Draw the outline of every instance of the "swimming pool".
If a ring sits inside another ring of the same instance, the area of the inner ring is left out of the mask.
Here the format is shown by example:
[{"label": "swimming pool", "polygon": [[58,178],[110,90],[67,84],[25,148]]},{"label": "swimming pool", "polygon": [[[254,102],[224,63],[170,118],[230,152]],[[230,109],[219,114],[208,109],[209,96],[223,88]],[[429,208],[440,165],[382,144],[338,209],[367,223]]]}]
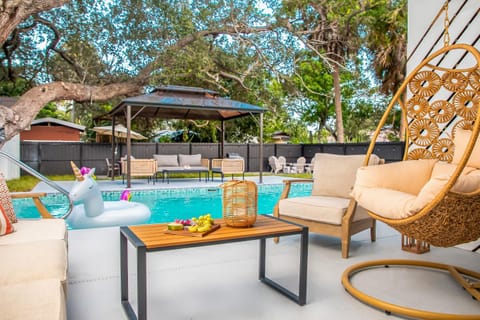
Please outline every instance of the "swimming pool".
[{"label": "swimming pool", "polygon": [[[132,196],[131,201],[139,202],[143,203],[149,207],[152,213],[149,224],[156,223],[170,222],[176,219],[185,219],[209,213],[215,218],[220,218],[222,215],[222,190],[219,188],[190,188],[166,189],[131,191]],[[273,213],[273,209],[278,200],[283,189],[283,184],[258,185],[258,210],[259,214],[269,214]],[[60,194],[50,194],[42,199],[48,210],[55,216],[62,216],[68,209],[68,202],[65,196]],[[13,203],[16,214],[20,218],[36,218],[40,217],[38,212],[31,199],[14,199]],[[307,183],[303,184],[293,184],[290,193],[291,196],[305,196],[310,194],[312,185]],[[121,192],[113,191],[109,192],[102,192],[104,201],[115,201],[120,199]]]}]

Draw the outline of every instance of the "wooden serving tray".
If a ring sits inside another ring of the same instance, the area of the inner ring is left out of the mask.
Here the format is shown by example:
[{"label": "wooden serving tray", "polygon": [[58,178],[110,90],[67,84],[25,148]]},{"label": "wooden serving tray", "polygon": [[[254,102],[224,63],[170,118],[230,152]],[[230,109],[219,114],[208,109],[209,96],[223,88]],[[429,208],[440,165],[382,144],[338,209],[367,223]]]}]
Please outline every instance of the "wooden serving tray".
[{"label": "wooden serving tray", "polygon": [[203,237],[207,235],[220,228],[221,225],[219,224],[214,224],[210,229],[204,232],[191,232],[187,230],[186,229],[177,231],[169,230],[168,229],[164,231],[164,233],[169,234],[180,235],[184,236]]}]

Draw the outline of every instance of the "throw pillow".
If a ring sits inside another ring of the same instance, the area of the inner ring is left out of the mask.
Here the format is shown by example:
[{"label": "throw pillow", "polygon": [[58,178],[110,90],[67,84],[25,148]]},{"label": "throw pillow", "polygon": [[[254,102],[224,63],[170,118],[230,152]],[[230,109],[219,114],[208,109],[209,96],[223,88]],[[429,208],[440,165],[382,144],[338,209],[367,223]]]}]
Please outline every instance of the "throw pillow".
[{"label": "throw pillow", "polygon": [[14,228],[9,218],[6,214],[5,211],[1,205],[0,206],[0,236],[8,234],[14,232]]},{"label": "throw pillow", "polygon": [[2,173],[0,173],[0,204],[3,208],[11,223],[17,223],[17,219],[15,214],[11,197],[10,192],[8,188],[4,177]]}]

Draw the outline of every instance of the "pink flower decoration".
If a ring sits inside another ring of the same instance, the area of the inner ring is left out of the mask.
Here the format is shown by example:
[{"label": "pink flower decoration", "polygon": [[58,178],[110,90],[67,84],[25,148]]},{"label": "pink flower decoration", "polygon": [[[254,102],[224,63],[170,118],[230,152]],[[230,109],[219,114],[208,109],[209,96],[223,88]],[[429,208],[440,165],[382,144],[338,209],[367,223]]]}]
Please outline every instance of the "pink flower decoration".
[{"label": "pink flower decoration", "polygon": [[83,175],[85,175],[89,173],[91,169],[87,167],[83,167],[80,169],[80,173]]}]

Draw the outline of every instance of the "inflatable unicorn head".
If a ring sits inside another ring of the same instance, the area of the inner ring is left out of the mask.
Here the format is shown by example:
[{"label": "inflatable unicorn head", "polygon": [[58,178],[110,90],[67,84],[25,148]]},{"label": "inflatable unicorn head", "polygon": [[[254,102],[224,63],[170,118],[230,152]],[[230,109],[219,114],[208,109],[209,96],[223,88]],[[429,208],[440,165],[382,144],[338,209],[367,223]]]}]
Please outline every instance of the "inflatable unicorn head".
[{"label": "inflatable unicorn head", "polygon": [[101,193],[97,183],[94,178],[95,168],[89,170],[87,173],[83,174],[81,172],[72,160],[71,165],[74,173],[76,177],[76,181],[70,193],[70,197],[72,201],[77,202],[84,202],[85,208],[85,214],[91,217],[100,215],[104,210],[104,205]]}]

